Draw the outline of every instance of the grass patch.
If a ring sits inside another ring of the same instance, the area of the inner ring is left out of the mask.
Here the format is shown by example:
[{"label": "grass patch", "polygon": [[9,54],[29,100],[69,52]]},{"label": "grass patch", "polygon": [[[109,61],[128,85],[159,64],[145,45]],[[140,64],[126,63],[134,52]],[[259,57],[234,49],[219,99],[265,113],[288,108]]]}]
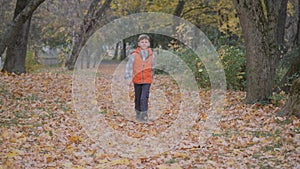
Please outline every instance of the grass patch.
[{"label": "grass patch", "polygon": [[296,134],[300,134],[300,128],[296,127],[294,130]]},{"label": "grass patch", "polygon": [[261,166],[260,169],[272,169],[275,168],[269,165],[264,165],[266,166]]},{"label": "grass patch", "polygon": [[292,120],[288,118],[284,120],[275,119],[275,122],[278,124],[282,125],[286,125],[292,123]]},{"label": "grass patch", "polygon": [[11,96],[11,94],[7,89],[6,85],[4,84],[0,84],[0,91],[1,95],[9,97],[7,96]]},{"label": "grass patch", "polygon": [[177,162],[176,159],[173,158],[165,162],[165,164],[173,164]]},{"label": "grass patch", "polygon": [[16,112],[13,113],[16,118],[23,118],[27,117],[26,114],[26,112],[24,111],[18,112],[20,111]]},{"label": "grass patch", "polygon": [[108,110],[106,109],[105,109],[102,111],[97,112],[100,114],[104,114],[104,115],[108,114]]},{"label": "grass patch", "polygon": [[252,155],[253,158],[258,159],[262,156],[260,155],[262,154],[256,153]]},{"label": "grass patch", "polygon": [[279,148],[283,147],[282,146],[282,143],[276,143],[272,145],[267,145],[261,148],[261,151],[266,152],[270,151],[274,151],[274,149]]},{"label": "grass patch", "polygon": [[277,129],[276,130],[272,132],[273,131],[268,132],[264,131],[252,131],[252,134],[256,137],[276,137],[281,135],[281,131]]},{"label": "grass patch", "polygon": [[24,98],[23,100],[30,101],[42,101],[44,100],[37,95],[35,94],[32,95]]}]

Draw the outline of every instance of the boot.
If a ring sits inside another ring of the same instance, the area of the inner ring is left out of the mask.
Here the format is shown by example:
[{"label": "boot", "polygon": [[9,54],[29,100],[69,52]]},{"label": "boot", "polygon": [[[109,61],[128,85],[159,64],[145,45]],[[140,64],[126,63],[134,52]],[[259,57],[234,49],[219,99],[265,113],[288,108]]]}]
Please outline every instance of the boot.
[{"label": "boot", "polygon": [[141,116],[141,112],[137,110],[135,110],[136,112],[136,120],[139,121],[140,121]]},{"label": "boot", "polygon": [[140,118],[140,122],[145,123],[147,122],[148,118],[148,112],[146,111],[142,112],[141,113]]}]

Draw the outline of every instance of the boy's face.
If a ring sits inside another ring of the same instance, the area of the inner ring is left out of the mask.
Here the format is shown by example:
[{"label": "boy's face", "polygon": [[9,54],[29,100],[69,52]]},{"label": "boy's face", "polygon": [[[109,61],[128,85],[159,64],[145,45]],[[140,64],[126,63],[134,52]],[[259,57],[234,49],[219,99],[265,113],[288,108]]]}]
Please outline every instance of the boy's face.
[{"label": "boy's face", "polygon": [[138,46],[143,50],[148,49],[148,48],[150,45],[150,43],[148,39],[143,39],[138,42]]}]

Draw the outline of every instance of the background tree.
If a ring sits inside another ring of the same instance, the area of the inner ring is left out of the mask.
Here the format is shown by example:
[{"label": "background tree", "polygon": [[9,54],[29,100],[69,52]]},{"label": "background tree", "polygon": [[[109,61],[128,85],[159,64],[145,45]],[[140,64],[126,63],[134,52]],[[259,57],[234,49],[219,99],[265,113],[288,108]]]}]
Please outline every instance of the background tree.
[{"label": "background tree", "polygon": [[[300,41],[300,0],[296,0],[298,1],[293,1],[289,3],[291,7],[291,12],[289,12],[289,22],[285,25],[287,25],[288,31],[287,29],[288,36],[286,36],[287,40],[286,51],[289,51],[285,53],[284,52],[284,56],[282,60],[284,66],[288,64],[286,72],[280,81],[276,89],[276,92],[280,93],[278,92],[284,91],[285,93],[289,93],[289,89],[291,85],[292,82],[300,76],[300,47],[299,49]],[[293,29],[289,29],[290,26]],[[292,31],[289,30],[294,30]]]},{"label": "background tree", "polygon": [[[25,23],[23,24],[21,29],[17,33],[14,38],[15,42],[8,45],[6,53],[8,57],[6,57],[3,69],[4,71],[13,72],[18,74],[26,72],[25,67],[25,60],[26,56],[28,39],[30,26],[31,22],[31,16],[29,16],[29,17]],[[29,0],[18,0],[16,6],[15,11],[14,18],[24,9],[29,2]]]},{"label": "background tree", "polygon": [[16,1],[17,0],[10,0],[12,1],[4,0],[0,0],[0,18],[1,22],[0,27],[0,35],[2,35],[6,29],[6,27],[8,27],[13,17]]},{"label": "background tree", "polygon": [[66,67],[70,70],[74,69],[75,64],[81,49],[85,44],[88,39],[96,30],[102,24],[106,23],[104,19],[105,19],[104,15],[106,11],[109,7],[112,0],[106,0],[102,5],[101,0],[93,0],[86,15],[80,28],[80,31],[76,34],[75,39],[74,47],[72,49],[71,54],[69,58],[66,63]]},{"label": "background tree", "polygon": [[30,25],[31,16],[40,4],[44,2],[44,0],[17,0],[16,4],[13,21],[7,28],[5,32],[2,34],[0,44],[0,54],[4,54],[3,53],[7,46],[8,48],[3,68],[3,71],[18,73],[25,73],[25,60],[27,48],[28,36]]},{"label": "background tree", "polygon": [[296,14],[298,15],[297,32],[295,40],[295,46],[297,53],[295,59],[293,59],[292,63],[286,74],[281,82],[284,80],[291,79],[295,79],[293,83],[289,92],[289,96],[288,99],[281,112],[281,115],[289,116],[294,115],[299,118],[300,118],[300,47],[299,49],[300,41],[300,11],[300,0],[298,0],[298,2],[296,6],[297,10]]},{"label": "background tree", "polygon": [[66,61],[67,57],[75,43],[76,32],[80,31],[80,25],[84,17],[88,10],[89,5],[91,2],[91,0],[87,0],[81,1],[77,0],[73,1],[61,0],[54,0],[50,1],[45,1],[35,12],[35,14],[32,19],[32,24],[29,44],[30,50],[33,50],[36,61],[41,57],[44,51],[43,47],[52,50],[58,50],[60,51],[57,57],[59,66],[64,65]]},{"label": "background tree", "polygon": [[285,22],[279,19],[280,15],[280,12],[287,2],[286,0],[267,1],[247,0],[234,0],[235,5],[239,16],[243,34],[245,40],[247,63],[247,93],[246,102],[250,103],[257,101],[266,101],[268,102],[272,93],[274,85],[276,64],[279,59],[278,40],[278,35],[285,32],[279,32],[278,25],[285,24]]}]

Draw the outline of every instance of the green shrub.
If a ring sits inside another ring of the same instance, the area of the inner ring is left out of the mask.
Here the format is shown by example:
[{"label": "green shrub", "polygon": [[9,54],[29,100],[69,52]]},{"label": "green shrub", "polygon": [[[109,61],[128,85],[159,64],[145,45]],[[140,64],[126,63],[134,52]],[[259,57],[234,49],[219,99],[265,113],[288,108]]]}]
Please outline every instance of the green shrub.
[{"label": "green shrub", "polygon": [[277,106],[283,106],[285,103],[287,99],[287,94],[283,91],[282,91],[279,93],[273,92],[272,96],[269,98],[271,101],[271,103]]},{"label": "green shrub", "polygon": [[[246,64],[245,51],[235,46],[231,46],[225,45],[220,47],[219,51],[219,57],[221,60],[225,73],[227,85],[227,88],[233,90],[244,90],[246,85],[246,72],[245,74]],[[190,49],[182,48],[178,48],[175,52],[188,66],[193,72],[199,87],[205,88],[210,87],[209,75],[208,74],[204,64],[202,60]]]},{"label": "green shrub", "polygon": [[187,50],[183,50],[180,52],[178,54],[188,66],[192,71],[194,74],[194,75],[199,87],[201,87],[206,88],[210,86],[209,76],[202,61],[201,60],[191,49],[185,49]]},{"label": "green shrub", "polygon": [[44,67],[44,66],[38,63],[36,59],[33,51],[32,50],[28,50],[27,52],[25,64],[26,70],[27,73],[31,73],[39,69]]},{"label": "green shrub", "polygon": [[225,45],[220,48],[218,52],[224,68],[226,77],[227,84],[227,88],[229,89],[236,90],[244,90],[246,85],[246,62],[245,51],[239,48],[240,47],[232,46]]}]

